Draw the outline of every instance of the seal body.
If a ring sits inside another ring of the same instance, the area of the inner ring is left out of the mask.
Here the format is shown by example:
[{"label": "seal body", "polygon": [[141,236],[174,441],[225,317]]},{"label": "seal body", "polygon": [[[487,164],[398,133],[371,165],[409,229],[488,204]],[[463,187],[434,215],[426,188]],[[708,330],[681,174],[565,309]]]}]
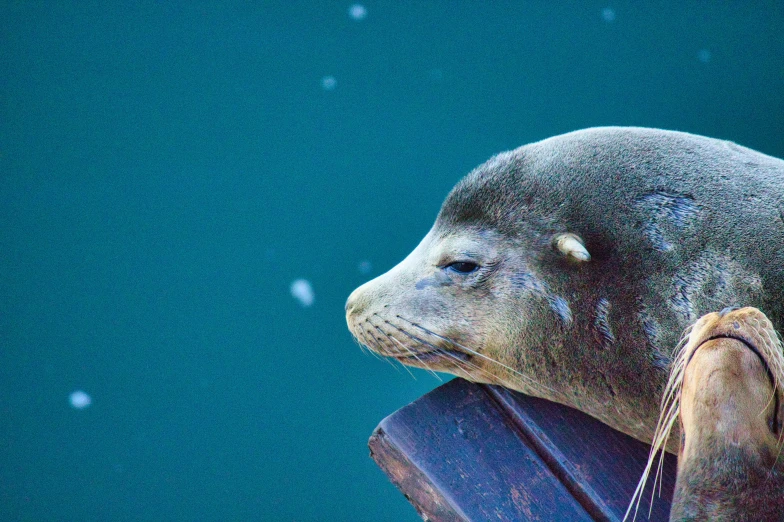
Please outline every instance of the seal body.
[{"label": "seal body", "polygon": [[784,162],[729,142],[677,132],[638,128],[594,128],[562,135],[500,154],[468,174],[448,195],[433,226],[417,248],[395,268],[353,291],[346,304],[347,322],[357,340],[376,352],[411,365],[452,373],[476,381],[494,383],[578,408],[619,430],[649,443],[654,432],[673,352],[684,330],[705,313],[731,306],[754,306],[764,310],[778,330],[784,325],[784,307],[777,294],[784,286]]}]

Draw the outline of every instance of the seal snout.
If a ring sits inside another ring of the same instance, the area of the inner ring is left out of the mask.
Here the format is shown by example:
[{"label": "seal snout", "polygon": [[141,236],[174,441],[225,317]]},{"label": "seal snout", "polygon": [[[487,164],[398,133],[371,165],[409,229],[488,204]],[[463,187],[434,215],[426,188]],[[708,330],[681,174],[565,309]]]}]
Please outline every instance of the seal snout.
[{"label": "seal snout", "polygon": [[376,326],[370,322],[369,318],[373,315],[373,301],[375,282],[377,280],[372,280],[356,288],[349,296],[345,304],[346,321],[350,332],[359,343],[366,346],[372,350],[377,351],[378,342],[374,341],[378,332]]},{"label": "seal snout", "polygon": [[353,314],[361,314],[365,308],[365,304],[362,300],[360,296],[361,296],[361,287],[354,290],[349,296],[345,304],[345,310],[347,317]]},{"label": "seal snout", "polygon": [[687,349],[680,357],[685,359],[679,396],[682,444],[678,460],[678,474],[670,520],[780,520],[784,507],[784,470],[778,458],[782,448],[782,379],[784,372],[782,348],[772,324],[762,312],[754,307],[726,309],[703,317],[694,326]]},{"label": "seal snout", "polygon": [[681,394],[681,420],[685,435],[684,462],[688,462],[692,455],[706,455],[709,439],[711,447],[723,447],[728,444],[741,445],[745,450],[753,453],[762,448],[775,448],[776,437],[780,431],[780,403],[783,355],[781,345],[772,324],[764,314],[755,307],[728,309],[704,316],[695,326],[683,356],[685,360]]}]

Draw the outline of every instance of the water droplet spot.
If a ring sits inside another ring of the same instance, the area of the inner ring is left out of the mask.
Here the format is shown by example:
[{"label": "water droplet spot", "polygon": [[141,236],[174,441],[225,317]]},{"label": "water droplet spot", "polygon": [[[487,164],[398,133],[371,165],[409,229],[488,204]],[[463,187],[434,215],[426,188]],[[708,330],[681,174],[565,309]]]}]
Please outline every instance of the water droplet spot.
[{"label": "water droplet spot", "polygon": [[369,274],[372,270],[372,266],[371,262],[367,260],[362,260],[358,265],[358,269],[360,273],[365,275]]},{"label": "water droplet spot", "polygon": [[291,295],[305,308],[312,306],[315,300],[315,295],[311,284],[308,280],[302,279],[297,279],[291,283],[290,288]]},{"label": "water droplet spot", "polygon": [[367,10],[364,5],[358,4],[354,4],[349,7],[348,11],[349,15],[353,20],[357,21],[361,21],[367,17]]},{"label": "water droplet spot", "polygon": [[337,85],[337,82],[334,76],[326,76],[322,78],[321,83],[323,90],[327,91],[331,91],[335,89]]},{"label": "water droplet spot", "polygon": [[69,402],[72,408],[81,410],[86,408],[91,405],[92,399],[88,394],[81,390],[77,390],[72,392],[69,396]]}]

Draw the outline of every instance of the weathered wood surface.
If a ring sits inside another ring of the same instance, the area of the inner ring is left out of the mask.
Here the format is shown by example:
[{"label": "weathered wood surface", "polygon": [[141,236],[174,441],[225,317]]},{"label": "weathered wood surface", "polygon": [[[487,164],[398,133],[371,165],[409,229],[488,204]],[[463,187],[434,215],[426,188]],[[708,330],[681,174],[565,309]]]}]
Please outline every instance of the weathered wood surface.
[{"label": "weathered wood surface", "polygon": [[[372,457],[426,520],[441,521],[535,520],[560,521],[621,520],[647,460],[649,447],[576,410],[497,387],[470,383],[456,378],[384,419],[368,441]],[[665,460],[661,497],[654,498],[650,520],[667,521],[675,478],[675,458],[669,454]],[[641,503],[637,520],[647,520],[651,490],[650,484]]]}]

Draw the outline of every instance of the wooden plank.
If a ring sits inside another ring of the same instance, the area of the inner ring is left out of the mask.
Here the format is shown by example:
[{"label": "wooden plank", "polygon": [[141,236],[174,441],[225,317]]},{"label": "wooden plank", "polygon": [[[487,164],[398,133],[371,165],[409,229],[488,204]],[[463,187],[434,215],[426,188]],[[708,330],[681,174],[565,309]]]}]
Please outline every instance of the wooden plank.
[{"label": "wooden plank", "polygon": [[[499,406],[507,413],[507,418],[550,465],[552,470],[577,498],[583,498],[593,506],[590,510],[597,520],[622,520],[648,458],[649,446],[609,427],[580,411],[541,399],[531,397],[499,387],[487,386],[486,391],[497,399]],[[675,483],[677,460],[673,455],[667,454],[663,468],[661,496],[655,496],[649,520],[668,520]],[[653,491],[652,479],[647,486],[640,504],[637,521],[647,520]]]},{"label": "wooden plank", "polygon": [[[372,457],[426,520],[621,520],[649,453],[647,446],[573,409],[496,387],[479,385],[455,379],[384,419],[369,441]],[[675,476],[675,459],[669,455],[665,462],[663,497],[654,502],[651,520],[667,520]],[[637,520],[648,520],[648,495],[642,504]]]},{"label": "wooden plank", "polygon": [[491,397],[480,387],[461,380],[453,380],[383,420],[370,440],[371,455],[426,520],[440,521],[535,520],[555,520],[588,521],[593,520],[541,459],[504,420],[504,414]]}]

